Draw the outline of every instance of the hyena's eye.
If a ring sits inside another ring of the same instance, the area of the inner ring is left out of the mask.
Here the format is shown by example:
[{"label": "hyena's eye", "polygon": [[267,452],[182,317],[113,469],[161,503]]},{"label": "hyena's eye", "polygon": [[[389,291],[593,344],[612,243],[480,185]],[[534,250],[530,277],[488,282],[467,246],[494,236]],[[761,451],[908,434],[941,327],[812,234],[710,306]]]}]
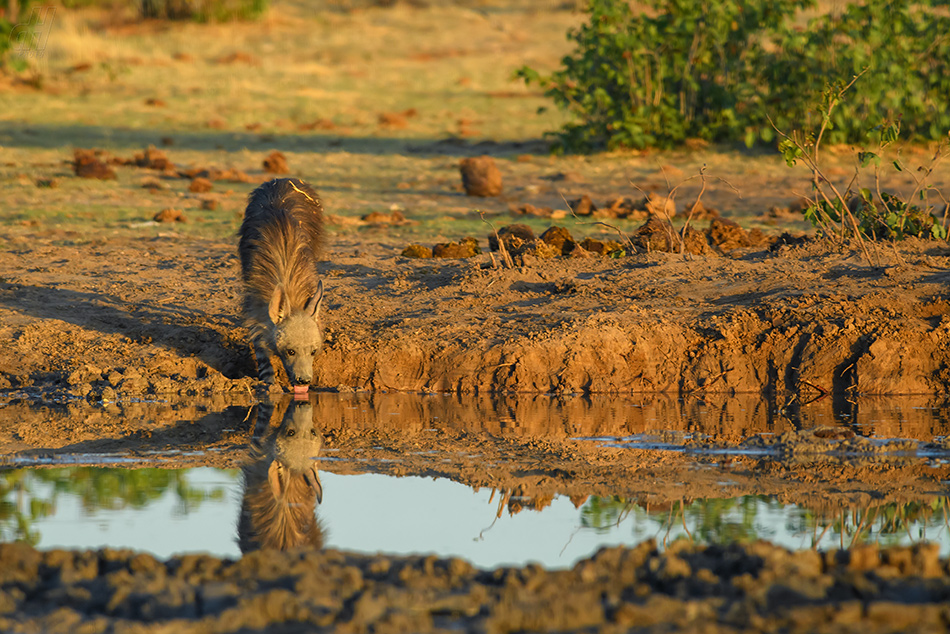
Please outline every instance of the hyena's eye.
[{"label": "hyena's eye", "polygon": [[285,353],[289,356],[294,356],[296,353],[297,352],[293,349],[288,349]]},{"label": "hyena's eye", "polygon": [[296,434],[295,430],[291,429],[288,429],[290,430],[287,430],[286,434],[288,437],[292,437]]},{"label": "hyena's eye", "polygon": [[315,356],[316,354],[316,350],[312,350],[311,352],[311,356]]}]

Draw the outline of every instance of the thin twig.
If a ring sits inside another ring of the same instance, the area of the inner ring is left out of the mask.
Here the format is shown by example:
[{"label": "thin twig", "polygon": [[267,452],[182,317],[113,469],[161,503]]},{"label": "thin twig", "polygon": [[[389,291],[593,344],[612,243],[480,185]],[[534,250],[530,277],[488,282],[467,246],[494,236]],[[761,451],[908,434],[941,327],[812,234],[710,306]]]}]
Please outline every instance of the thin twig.
[{"label": "thin twig", "polygon": [[503,241],[499,235],[498,231],[492,223],[485,218],[483,210],[477,210],[483,222],[489,225],[494,233],[498,245],[498,249],[501,255],[503,263],[506,268],[513,269],[514,267],[514,262],[507,250]]}]

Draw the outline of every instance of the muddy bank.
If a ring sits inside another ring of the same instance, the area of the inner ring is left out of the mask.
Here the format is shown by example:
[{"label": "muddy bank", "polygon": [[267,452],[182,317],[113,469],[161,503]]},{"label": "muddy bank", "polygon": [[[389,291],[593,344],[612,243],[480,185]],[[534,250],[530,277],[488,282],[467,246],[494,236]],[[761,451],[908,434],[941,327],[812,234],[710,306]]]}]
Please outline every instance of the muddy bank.
[{"label": "muddy bank", "polygon": [[[823,245],[735,253],[734,257],[645,254],[615,260],[603,257],[544,260],[514,269],[492,269],[488,254],[462,260],[422,261],[400,257],[400,245],[336,242],[322,265],[327,287],[328,344],[317,365],[317,386],[342,390],[595,393],[666,392],[685,394],[752,392],[818,394],[942,394],[950,387],[950,302],[946,300],[950,261],[946,246],[913,242],[876,254],[883,266],[869,267],[857,252],[832,250]],[[11,343],[0,352],[0,388],[40,387],[99,401],[140,394],[249,392],[258,387],[238,310],[240,291],[234,245],[164,237],[64,244],[60,239],[16,240],[0,262],[0,336]]]},{"label": "muddy bank", "polygon": [[361,556],[338,551],[281,553],[258,551],[233,562],[195,554],[166,561],[128,551],[38,552],[25,545],[0,545],[0,629],[10,632],[178,632],[300,631],[319,629],[354,632],[519,631],[661,631],[702,629],[711,632],[777,631],[798,632],[845,631],[882,632],[909,630],[946,631],[950,622],[950,571],[933,546],[880,550],[872,546],[837,552],[789,551],[766,544],[697,547],[680,542],[661,554],[650,541],[633,548],[606,549],[566,571],[549,571],[537,566],[482,571],[461,560],[430,557]]}]

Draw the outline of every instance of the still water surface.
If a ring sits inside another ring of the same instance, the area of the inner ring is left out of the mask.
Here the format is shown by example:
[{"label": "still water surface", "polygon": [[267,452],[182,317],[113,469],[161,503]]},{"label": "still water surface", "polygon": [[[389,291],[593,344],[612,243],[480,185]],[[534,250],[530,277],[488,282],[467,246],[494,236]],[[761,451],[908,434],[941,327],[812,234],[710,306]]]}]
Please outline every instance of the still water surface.
[{"label": "still water surface", "polygon": [[[316,506],[325,546],[364,553],[425,554],[463,557],[478,566],[521,565],[534,561],[549,567],[566,567],[606,546],[637,543],[652,537],[661,545],[677,538],[704,543],[726,543],[763,538],[792,549],[846,547],[855,542],[875,542],[885,545],[931,541],[939,544],[942,556],[950,554],[947,497],[924,503],[889,504],[828,516],[763,495],[697,501],[652,509],[618,498],[589,497],[577,508],[569,498],[556,496],[546,508],[510,513],[497,491],[475,489],[444,479],[374,475],[339,475],[321,471],[323,501]],[[240,557],[237,527],[245,492],[240,471],[205,468],[184,469],[71,467],[50,469],[28,468],[0,471],[0,537],[4,542],[23,538],[42,548],[133,548],[164,557],[185,552],[201,552],[228,557]]]}]

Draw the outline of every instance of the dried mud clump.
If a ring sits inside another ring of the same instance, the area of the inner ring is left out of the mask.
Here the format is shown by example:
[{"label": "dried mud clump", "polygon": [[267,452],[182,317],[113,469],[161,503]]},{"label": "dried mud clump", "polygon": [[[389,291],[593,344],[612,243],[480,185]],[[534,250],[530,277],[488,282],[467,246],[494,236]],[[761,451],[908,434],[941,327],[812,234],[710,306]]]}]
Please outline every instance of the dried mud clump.
[{"label": "dried mud clump", "polygon": [[116,179],[116,171],[101,159],[102,154],[99,150],[76,149],[74,153],[73,170],[77,177],[84,178],[106,180],[112,180]]},{"label": "dried mud clump", "polygon": [[562,254],[568,254],[575,248],[576,242],[568,230],[564,227],[553,225],[543,232],[539,238],[548,245],[557,250]]},{"label": "dried mud clump", "polygon": [[711,222],[709,228],[706,232],[709,242],[722,252],[727,252],[739,248],[769,246],[776,240],[765,235],[760,229],[756,228],[747,232],[734,221],[721,218],[714,218]]},{"label": "dried mud clump", "polygon": [[612,253],[622,251],[623,247],[619,242],[612,240],[601,240],[588,237],[580,242],[580,247],[589,252],[601,255],[608,255]]},{"label": "dried mud clump", "polygon": [[428,247],[418,244],[411,244],[404,249],[401,253],[402,257],[415,258],[433,258],[433,250]]},{"label": "dried mud clump", "polygon": [[590,216],[598,209],[590,197],[586,194],[569,202],[569,205],[574,214],[578,216]]},{"label": "dried mud clump", "polygon": [[254,182],[252,178],[242,171],[231,168],[222,169],[213,167],[196,167],[178,171],[178,175],[183,178],[193,179],[198,178],[204,178],[213,181],[222,181],[244,183],[249,183]]},{"label": "dried mud clump", "polygon": [[263,168],[266,173],[273,174],[286,174],[290,173],[290,170],[284,154],[278,151],[272,151],[263,161]]},{"label": "dried mud clump", "polygon": [[181,210],[172,208],[166,208],[157,213],[153,218],[154,221],[162,223],[179,222],[187,222],[186,218]]},{"label": "dried mud clump", "polygon": [[486,156],[464,158],[460,163],[460,171],[464,190],[467,196],[488,197],[499,196],[502,192],[502,176],[493,158]]},{"label": "dried mud clump", "polygon": [[509,251],[517,249],[525,242],[536,239],[533,230],[528,226],[520,223],[505,226],[497,231],[497,235],[493,232],[489,234],[488,238],[489,250],[494,251],[499,250],[498,241],[501,240]]},{"label": "dried mud clump", "polygon": [[155,148],[154,146],[148,146],[143,152],[135,154],[132,160],[133,164],[138,167],[170,172],[176,170],[175,165],[169,160],[164,152]]},{"label": "dried mud clump", "polygon": [[394,210],[390,213],[378,212],[373,212],[361,216],[361,221],[366,224],[375,225],[392,225],[396,226],[410,224],[413,222],[409,220],[398,210]]},{"label": "dried mud clump", "polygon": [[40,179],[36,179],[35,183],[36,187],[40,188],[44,188],[53,189],[58,188],[59,184],[58,180],[54,178],[49,178],[45,179],[41,178]]},{"label": "dried mud clump", "polygon": [[717,247],[720,251],[730,251],[738,248],[751,246],[747,232],[739,226],[736,222],[727,219],[717,218],[712,221],[709,228],[706,232],[710,243]]},{"label": "dried mud clump", "polygon": [[548,206],[538,207],[529,203],[523,203],[511,208],[512,213],[520,215],[524,215],[543,218],[558,219],[566,217],[568,214],[564,209],[554,209]]},{"label": "dried mud clump", "polygon": [[707,207],[700,201],[696,201],[694,204],[685,210],[685,214],[691,221],[706,220],[712,220],[720,217],[720,212],[716,209],[711,207]]},{"label": "dried mud clump", "polygon": [[562,255],[561,250],[550,245],[539,239],[534,239],[523,242],[516,247],[510,249],[510,255],[523,264],[527,264],[531,258],[550,259]]},{"label": "dried mud clump", "polygon": [[193,179],[189,185],[189,191],[193,193],[205,193],[210,192],[213,188],[213,183],[207,178],[198,177]]},{"label": "dried mud clump", "polygon": [[201,200],[200,207],[201,210],[212,211],[216,210],[218,208],[219,204],[218,200],[211,198],[208,198]]},{"label": "dried mud clump", "polygon": [[699,255],[707,253],[710,247],[704,235],[691,227],[687,227],[684,239],[679,232],[668,223],[655,217],[650,219],[638,229],[633,238],[633,242],[639,249],[649,252],[654,251],[676,253],[680,252],[682,246],[683,251],[692,254]]},{"label": "dried mud clump", "polygon": [[436,258],[468,258],[481,253],[477,240],[472,237],[467,237],[458,242],[454,242],[436,244],[432,250],[432,256]]}]

